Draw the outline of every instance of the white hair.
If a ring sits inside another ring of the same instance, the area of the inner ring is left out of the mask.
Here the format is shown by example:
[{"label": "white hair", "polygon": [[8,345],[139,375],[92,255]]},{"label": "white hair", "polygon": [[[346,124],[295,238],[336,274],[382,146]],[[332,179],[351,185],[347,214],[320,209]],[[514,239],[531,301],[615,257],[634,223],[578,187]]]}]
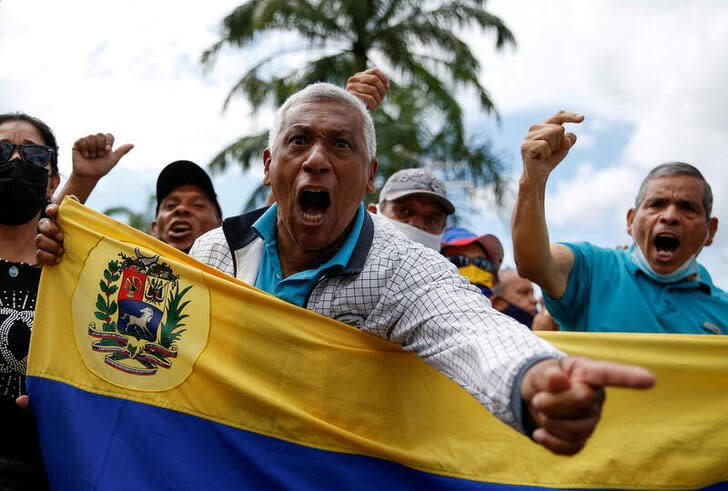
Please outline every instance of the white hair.
[{"label": "white hair", "polygon": [[374,160],[376,153],[376,138],[373,120],[364,102],[340,87],[327,83],[319,82],[310,85],[290,96],[276,112],[274,117],[273,124],[269,132],[268,143],[268,148],[272,151],[283,126],[286,114],[289,109],[302,103],[318,101],[339,101],[347,104],[359,112],[362,119],[363,135],[365,140],[367,153],[367,161]]}]

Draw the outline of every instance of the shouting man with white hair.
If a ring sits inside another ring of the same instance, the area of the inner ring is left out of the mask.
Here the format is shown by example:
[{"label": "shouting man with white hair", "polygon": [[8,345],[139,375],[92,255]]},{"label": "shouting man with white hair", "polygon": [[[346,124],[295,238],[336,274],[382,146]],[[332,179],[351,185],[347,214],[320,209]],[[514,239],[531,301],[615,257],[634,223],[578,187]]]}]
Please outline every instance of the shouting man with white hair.
[{"label": "shouting man with white hair", "polygon": [[598,422],[606,385],[642,388],[652,386],[655,377],[641,368],[566,356],[518,323],[494,310],[482,294],[439,253],[407,239],[384,220],[367,212],[362,202],[366,192],[372,192],[377,165],[373,120],[362,102],[337,86],[316,83],[291,96],[277,112],[263,158],[266,184],[271,186],[277,201],[272,206],[224,220],[222,227],[209,232],[197,240],[189,253],[204,262],[287,301],[399,343],[454,380],[504,422],[531,435],[533,439],[557,453],[571,454],[580,450]]}]

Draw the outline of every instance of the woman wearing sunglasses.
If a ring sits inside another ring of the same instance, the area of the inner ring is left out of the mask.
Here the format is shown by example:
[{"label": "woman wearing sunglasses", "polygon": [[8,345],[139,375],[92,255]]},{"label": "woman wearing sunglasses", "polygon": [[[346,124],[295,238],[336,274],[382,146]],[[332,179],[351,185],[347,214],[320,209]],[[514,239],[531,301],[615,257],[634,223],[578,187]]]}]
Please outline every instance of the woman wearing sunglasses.
[{"label": "woman wearing sunglasses", "polygon": [[[60,182],[57,159],[58,147],[53,131],[41,120],[22,113],[0,114],[0,436],[0,489],[47,489],[34,421],[31,413],[16,404],[16,399],[25,393],[25,373],[36,298],[40,276],[40,267],[37,263],[35,241],[40,216]],[[112,153],[113,136],[98,133],[76,141],[73,153],[73,171],[60,195],[75,194],[83,203],[98,180],[110,170],[123,155],[131,149],[131,145],[124,145]]]},{"label": "woman wearing sunglasses", "polygon": [[4,436],[0,439],[0,489],[41,489],[46,486],[34,422],[31,413],[16,406],[16,398],[25,393],[25,372],[37,290],[40,277],[40,267],[35,264],[35,239],[39,217],[59,183],[56,140],[50,128],[40,120],[24,114],[1,114],[0,119],[0,430]]}]

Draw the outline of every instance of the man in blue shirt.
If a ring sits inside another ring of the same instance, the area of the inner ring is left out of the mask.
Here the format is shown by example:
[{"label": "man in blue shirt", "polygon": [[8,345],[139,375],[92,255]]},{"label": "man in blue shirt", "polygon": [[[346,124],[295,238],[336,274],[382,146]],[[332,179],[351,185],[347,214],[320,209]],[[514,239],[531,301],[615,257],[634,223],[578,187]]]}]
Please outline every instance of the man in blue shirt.
[{"label": "man in blue shirt", "polygon": [[524,168],[513,218],[514,253],[519,273],[540,285],[544,293],[545,305],[564,331],[617,331],[707,334],[728,334],[728,295],[713,284],[709,274],[695,259],[703,247],[712,244],[719,220],[710,216],[713,198],[711,188],[699,171],[691,165],[678,162],[663,164],[651,170],[642,183],[632,209],[627,213],[627,230],[635,242],[628,250],[600,248],[588,243],[561,244],[549,242],[544,210],[545,187],[549,174],[566,156],[576,140],[574,133],[566,133],[562,124],[583,122],[583,115],[560,112],[544,122],[531,127],[521,148]]}]

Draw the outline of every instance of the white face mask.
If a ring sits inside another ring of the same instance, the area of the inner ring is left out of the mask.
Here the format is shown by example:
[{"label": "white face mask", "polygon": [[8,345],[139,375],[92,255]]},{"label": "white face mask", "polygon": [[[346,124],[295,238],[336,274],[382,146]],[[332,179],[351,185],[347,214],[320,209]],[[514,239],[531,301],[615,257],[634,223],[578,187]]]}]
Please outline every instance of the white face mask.
[{"label": "white face mask", "polygon": [[440,252],[440,247],[442,234],[432,234],[411,225],[389,218],[382,214],[377,206],[379,216],[380,216],[386,220],[409,239],[420,244]]},{"label": "white face mask", "polygon": [[650,265],[643,253],[641,249],[637,244],[633,244],[630,253],[630,258],[634,264],[638,266],[641,270],[651,278],[660,283],[670,283],[680,281],[699,272],[696,258],[699,251],[691,256],[680,266],[673,272],[666,274],[657,273]]}]

